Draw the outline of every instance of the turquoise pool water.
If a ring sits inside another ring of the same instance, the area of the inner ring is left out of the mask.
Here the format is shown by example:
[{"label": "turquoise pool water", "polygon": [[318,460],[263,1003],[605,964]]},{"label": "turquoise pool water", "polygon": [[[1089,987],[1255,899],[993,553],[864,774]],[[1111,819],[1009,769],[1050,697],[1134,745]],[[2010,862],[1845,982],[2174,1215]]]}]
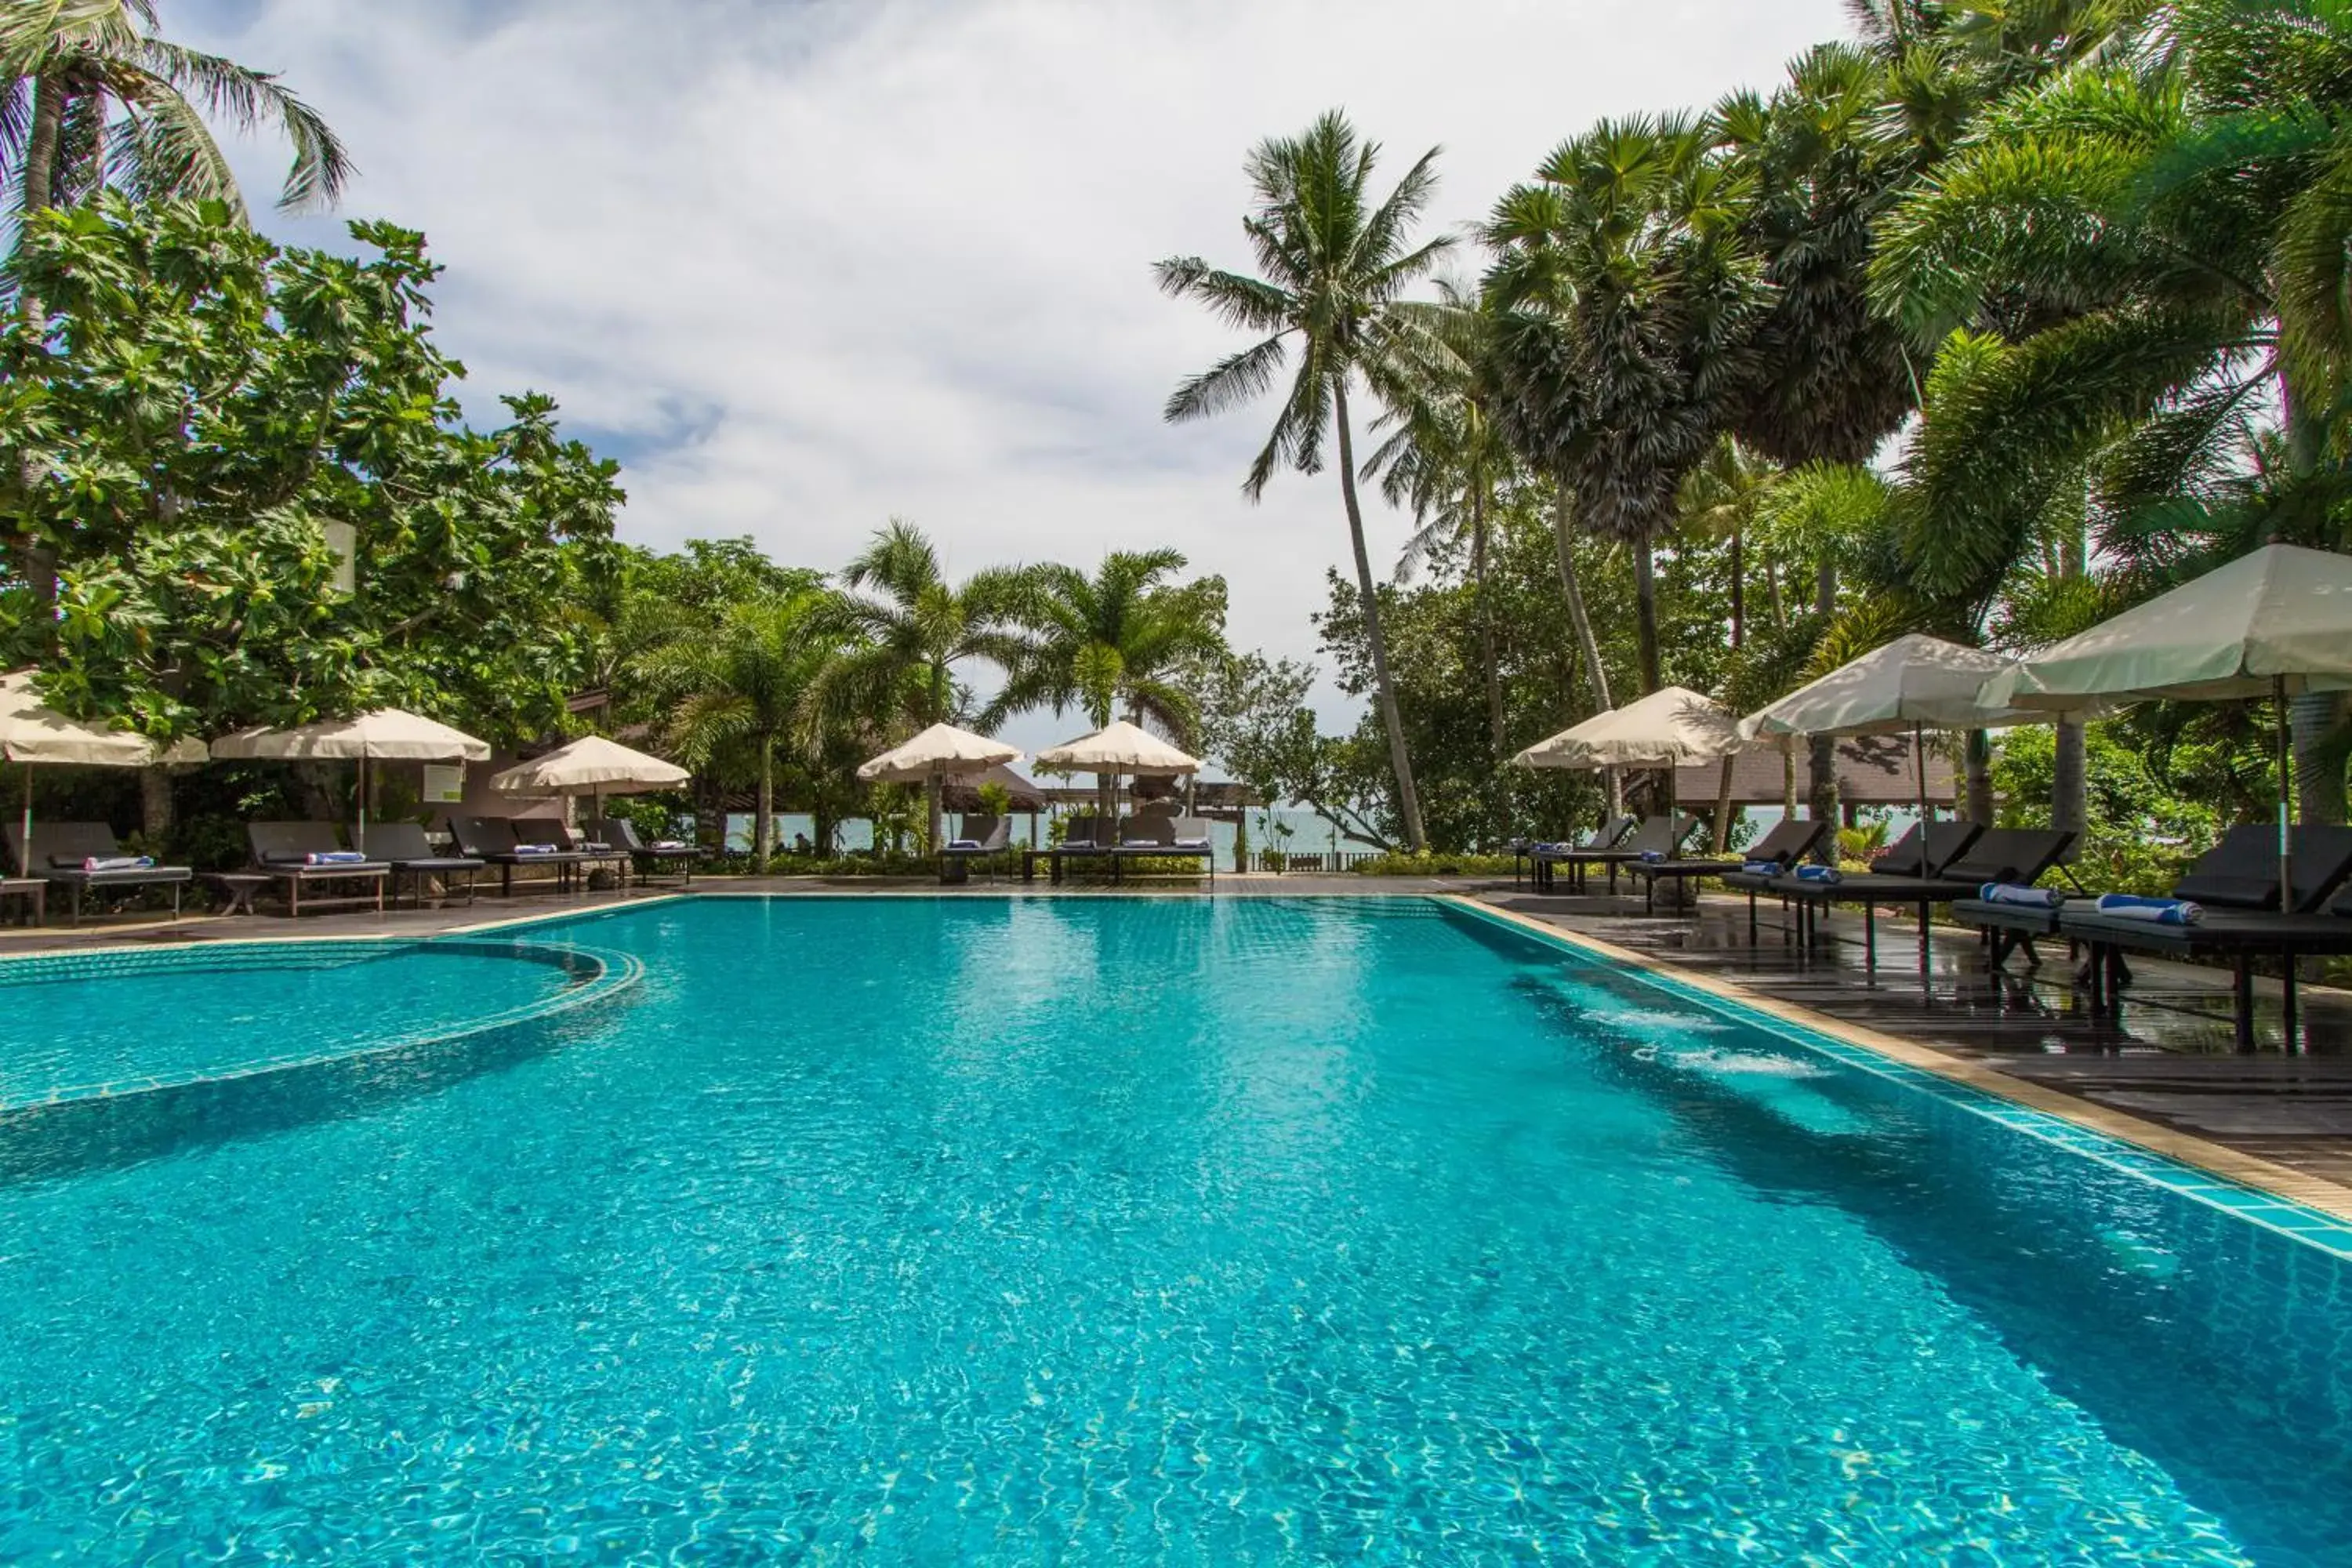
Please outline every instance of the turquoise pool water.
[{"label": "turquoise pool water", "polygon": [[[0,1562],[662,1562],[2334,1563],[2352,1547],[2352,1402],[2345,1392],[2346,1264],[2326,1252],[1437,904],[1242,900],[710,900],[680,901],[530,933],[635,954],[645,978],[594,1005],[456,1042],[0,1115]],[[352,1037],[405,1015],[394,965],[340,972]],[[163,1015],[106,1049],[194,1054]],[[5,1049],[34,1049],[11,998]],[[194,972],[187,992],[256,983]]]}]

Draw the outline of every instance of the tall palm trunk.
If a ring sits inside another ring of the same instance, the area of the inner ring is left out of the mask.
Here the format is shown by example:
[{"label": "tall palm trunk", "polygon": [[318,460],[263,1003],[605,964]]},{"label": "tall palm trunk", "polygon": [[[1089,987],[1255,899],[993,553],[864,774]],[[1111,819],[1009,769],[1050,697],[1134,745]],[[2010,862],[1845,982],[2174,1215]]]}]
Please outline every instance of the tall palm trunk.
[{"label": "tall palm trunk", "polygon": [[[1608,711],[1612,706],[1606,670],[1602,664],[1596,637],[1581,592],[1573,550],[1573,526],[1569,488],[1564,480],[1554,480],[1553,531],[1563,591],[1584,669],[1588,690],[1596,712]],[[1615,768],[1603,770],[1607,814],[1613,816],[1622,812],[1622,784]]]},{"label": "tall palm trunk", "polygon": [[1478,615],[1484,680],[1488,713],[1491,776],[1493,780],[1494,807],[1489,829],[1497,842],[1504,837],[1509,821],[1508,778],[1505,771],[1507,731],[1488,577],[1488,525],[1486,512],[1486,488],[1482,478],[1473,491],[1473,568]]},{"label": "tall palm trunk", "polygon": [[1729,555],[1729,621],[1730,645],[1736,651],[1744,645],[1745,598],[1745,552],[1744,528],[1736,525],[1731,535]]},{"label": "tall palm trunk", "polygon": [[1995,825],[1996,805],[1990,774],[1991,749],[1990,733],[1980,728],[1966,731],[1964,741],[1965,797],[1969,820],[1988,828]]},{"label": "tall palm trunk", "polygon": [[1663,686],[1658,637],[1658,611],[1653,540],[1646,528],[1633,541],[1637,595],[1637,640],[1641,675],[1645,697],[1657,691]]},{"label": "tall palm trunk", "polygon": [[[2079,839],[2088,826],[2086,732],[2081,721],[2059,720],[2054,734],[2052,815],[2053,828],[2074,833]],[[2080,579],[2087,571],[2087,541],[2079,526],[2060,541],[2057,563],[2060,577],[2068,580]]]},{"label": "tall palm trunk", "polygon": [[1409,851],[1417,855],[1427,849],[1423,817],[1391,678],[1356,487],[1351,429],[1344,375],[1334,380],[1334,409],[1339,446],[1339,468],[1370,653],[1380,710],[1387,736],[1402,817]]},{"label": "tall palm trunk", "polygon": [[773,736],[762,736],[760,745],[760,771],[756,799],[756,816],[754,828],[755,871],[765,872],[773,852]]},{"label": "tall palm trunk", "polygon": [[[1824,735],[1808,737],[1808,813],[1811,820],[1838,823],[1840,813],[1835,737]],[[1824,562],[1817,570],[1815,613],[1826,620],[1834,615],[1837,587],[1836,566]],[[1817,854],[1823,863],[1835,865],[1837,858],[1834,826]]]},{"label": "tall palm trunk", "polygon": [[[51,74],[36,79],[23,177],[22,207],[26,216],[53,205],[58,146],[68,94],[65,83]],[[31,537],[29,528],[24,540],[20,567],[43,624],[45,642],[53,640],[58,562],[56,549]],[[23,491],[29,497],[40,480],[39,465],[27,458],[20,475]],[[20,294],[20,309],[27,320],[37,320],[44,314],[41,301],[28,290]]]}]

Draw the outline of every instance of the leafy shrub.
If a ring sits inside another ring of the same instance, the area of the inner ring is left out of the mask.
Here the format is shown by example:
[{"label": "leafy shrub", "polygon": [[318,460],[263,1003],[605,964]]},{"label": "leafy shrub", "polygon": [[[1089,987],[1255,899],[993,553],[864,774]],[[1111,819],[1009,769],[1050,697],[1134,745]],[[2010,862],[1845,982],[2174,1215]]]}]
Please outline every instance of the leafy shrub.
[{"label": "leafy shrub", "polygon": [[1510,875],[1515,864],[1513,857],[1486,854],[1433,852],[1419,856],[1402,853],[1382,854],[1358,863],[1349,868],[1356,874],[1365,876],[1476,876]]}]

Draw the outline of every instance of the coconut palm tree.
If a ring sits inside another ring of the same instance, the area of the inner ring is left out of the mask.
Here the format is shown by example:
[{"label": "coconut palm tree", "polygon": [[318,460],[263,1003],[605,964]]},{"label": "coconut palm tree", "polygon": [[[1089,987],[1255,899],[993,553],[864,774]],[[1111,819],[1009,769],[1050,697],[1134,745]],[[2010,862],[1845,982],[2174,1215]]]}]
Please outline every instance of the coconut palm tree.
[{"label": "coconut palm tree", "polygon": [[665,643],[647,652],[638,668],[642,679],[669,700],[667,743],[684,763],[701,769],[724,753],[749,752],[758,775],[753,857],[763,868],[773,852],[774,777],[780,753],[805,731],[810,697],[818,678],[840,652],[832,597],[820,588],[731,604],[705,635]]},{"label": "coconut palm tree", "polygon": [[[896,716],[909,731],[953,718],[957,703],[956,668],[973,659],[985,659],[1011,671],[1029,656],[1029,644],[1015,620],[1030,592],[1030,574],[1023,568],[992,568],[975,574],[958,585],[947,580],[937,550],[918,526],[895,518],[844,571],[830,619],[855,641],[823,670],[811,699],[835,715]],[[935,779],[929,792],[929,842],[938,845],[941,822],[940,791]]]},{"label": "coconut palm tree", "polygon": [[354,171],[333,129],[272,75],[162,38],[155,0],[15,0],[0,22],[0,161],[25,212],[78,204],[110,184],[140,202],[179,197],[221,200],[241,215],[244,209],[236,177],[206,123],[207,116],[243,132],[274,124],[292,144],[293,157],[278,203],[282,209],[300,209],[334,200]]},{"label": "coconut palm tree", "polygon": [[1378,397],[1395,404],[1409,363],[1443,353],[1426,321],[1404,297],[1451,246],[1450,237],[1412,247],[1409,237],[1434,191],[1434,147],[1414,163],[1385,199],[1374,204],[1370,188],[1380,151],[1336,110],[1324,114],[1298,137],[1268,139],[1252,152],[1247,165],[1257,205],[1244,223],[1262,278],[1219,269],[1196,256],[1169,258],[1156,268],[1163,292],[1203,304],[1228,324],[1263,336],[1180,385],[1163,410],[1171,423],[1206,417],[1254,399],[1275,385],[1296,349],[1298,365],[1267,441],[1248,470],[1243,491],[1256,500],[1279,467],[1311,474],[1322,469],[1327,431],[1335,438],[1338,472],[1364,613],[1377,697],[1406,842],[1414,854],[1426,848],[1423,817],[1395,694],[1358,492],[1349,393],[1360,382]]}]

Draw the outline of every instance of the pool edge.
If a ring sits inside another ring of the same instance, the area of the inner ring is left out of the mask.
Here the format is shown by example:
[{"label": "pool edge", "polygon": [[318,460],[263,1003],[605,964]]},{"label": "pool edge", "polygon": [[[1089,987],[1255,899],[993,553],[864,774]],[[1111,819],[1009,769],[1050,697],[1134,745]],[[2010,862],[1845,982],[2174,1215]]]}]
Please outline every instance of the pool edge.
[{"label": "pool edge", "polygon": [[1520,931],[1537,939],[1601,959],[1906,1068],[2023,1108],[2325,1216],[2352,1227],[2352,1189],[2175,1129],[2056,1091],[1985,1064],[1823,1015],[1778,998],[1759,995],[1714,976],[1685,973],[1644,955],[1582,932],[1572,932],[1457,893],[1425,895],[1470,914]]}]

